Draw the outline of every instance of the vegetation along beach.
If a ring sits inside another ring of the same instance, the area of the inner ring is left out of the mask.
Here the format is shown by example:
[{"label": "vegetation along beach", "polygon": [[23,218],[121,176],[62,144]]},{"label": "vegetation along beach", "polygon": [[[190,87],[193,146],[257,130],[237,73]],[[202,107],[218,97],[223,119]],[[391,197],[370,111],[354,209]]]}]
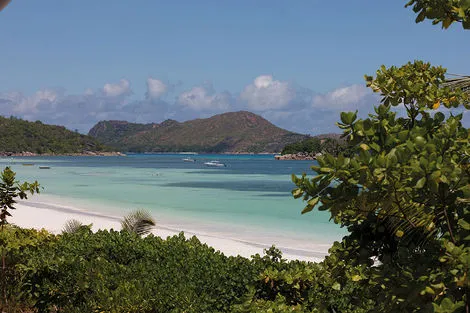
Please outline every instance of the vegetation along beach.
[{"label": "vegetation along beach", "polygon": [[307,312],[324,313],[407,312],[470,313],[470,68],[469,57],[470,2],[466,0],[427,1],[349,2],[196,1],[131,3],[124,1],[41,2],[0,0],[0,28],[5,30],[0,62],[0,313],[149,312]]}]

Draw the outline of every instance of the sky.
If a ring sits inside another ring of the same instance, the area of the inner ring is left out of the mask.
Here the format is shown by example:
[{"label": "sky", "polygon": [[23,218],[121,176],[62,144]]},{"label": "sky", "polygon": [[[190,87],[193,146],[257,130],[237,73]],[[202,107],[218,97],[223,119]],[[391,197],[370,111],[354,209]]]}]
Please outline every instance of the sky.
[{"label": "sky", "polygon": [[428,21],[415,25],[415,15],[410,8],[404,8],[405,1],[376,0],[332,1],[302,0],[291,1],[269,0],[176,0],[172,1],[146,0],[85,0],[75,1],[53,0],[13,0],[0,14],[0,115],[20,117],[29,120],[64,125],[70,129],[86,133],[98,121],[111,119],[145,123],[162,121],[169,118],[181,121],[232,111],[247,110],[261,115],[276,125],[292,131],[310,134],[341,132],[335,125],[341,111],[359,110],[360,115],[366,116],[380,100],[364,84],[363,74],[373,75],[382,64],[398,66],[417,59],[446,67],[450,73],[470,73],[470,32],[455,24],[445,31]]}]

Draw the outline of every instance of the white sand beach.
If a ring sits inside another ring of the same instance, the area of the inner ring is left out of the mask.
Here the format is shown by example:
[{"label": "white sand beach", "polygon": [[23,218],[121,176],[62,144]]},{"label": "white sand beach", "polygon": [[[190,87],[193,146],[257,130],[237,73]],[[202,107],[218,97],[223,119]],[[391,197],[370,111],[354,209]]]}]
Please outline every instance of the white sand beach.
[{"label": "white sand beach", "polygon": [[[20,201],[16,206],[16,210],[12,212],[9,222],[24,228],[45,229],[53,233],[60,233],[68,220],[75,219],[87,225],[93,224],[92,229],[95,231],[99,229],[120,229],[120,224],[121,216],[115,216],[87,210],[83,208],[69,206],[61,204],[44,202],[44,198],[37,199],[35,195],[32,200]],[[239,240],[235,238],[227,238],[209,233],[182,229],[175,229],[170,225],[160,224],[157,220],[157,224],[152,233],[163,238],[177,234],[183,230],[187,238],[196,235],[200,241],[220,251],[226,255],[234,256],[239,255],[247,257],[257,254],[263,255],[263,250],[270,246],[258,243],[254,240],[249,242],[245,239]],[[301,249],[285,248],[279,247],[283,252],[283,258],[290,260],[295,259],[314,262],[318,262],[322,260],[327,253],[328,245],[323,244],[315,247],[315,252]]]}]

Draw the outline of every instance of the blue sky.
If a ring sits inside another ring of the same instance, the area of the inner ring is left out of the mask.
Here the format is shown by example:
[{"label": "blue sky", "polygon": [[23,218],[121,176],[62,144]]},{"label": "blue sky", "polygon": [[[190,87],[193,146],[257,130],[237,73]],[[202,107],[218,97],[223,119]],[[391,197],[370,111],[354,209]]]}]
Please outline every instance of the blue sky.
[{"label": "blue sky", "polygon": [[241,0],[237,1],[205,0],[159,1],[155,0],[115,1],[13,0],[0,14],[1,43],[0,48],[0,114],[20,116],[27,119],[59,124],[85,132],[100,119],[123,119],[140,122],[160,122],[167,118],[183,120],[243,109],[260,114],[279,126],[303,133],[317,133],[337,131],[334,125],[340,111],[358,109],[366,114],[377,99],[364,88],[363,74],[373,74],[381,64],[400,65],[414,59],[421,59],[445,66],[452,73],[470,73],[470,33],[455,24],[446,32],[428,22],[415,24],[413,11],[404,8],[405,1],[315,1]]}]

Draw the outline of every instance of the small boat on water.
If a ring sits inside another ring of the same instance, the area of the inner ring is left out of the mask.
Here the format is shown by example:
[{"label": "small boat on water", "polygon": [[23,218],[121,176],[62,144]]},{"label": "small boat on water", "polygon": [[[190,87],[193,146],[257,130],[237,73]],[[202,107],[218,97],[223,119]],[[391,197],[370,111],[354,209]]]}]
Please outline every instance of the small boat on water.
[{"label": "small boat on water", "polygon": [[191,158],[186,158],[182,159],[184,162],[196,162],[196,160]]},{"label": "small boat on water", "polygon": [[214,160],[214,161],[205,162],[204,165],[208,166],[209,167],[226,167],[226,164],[222,163],[219,161]]},{"label": "small boat on water", "polygon": [[21,165],[26,166],[32,166],[35,164],[33,163],[24,163]]},{"label": "small boat on water", "polygon": [[50,169],[50,167],[48,166],[39,166],[39,169]]}]

